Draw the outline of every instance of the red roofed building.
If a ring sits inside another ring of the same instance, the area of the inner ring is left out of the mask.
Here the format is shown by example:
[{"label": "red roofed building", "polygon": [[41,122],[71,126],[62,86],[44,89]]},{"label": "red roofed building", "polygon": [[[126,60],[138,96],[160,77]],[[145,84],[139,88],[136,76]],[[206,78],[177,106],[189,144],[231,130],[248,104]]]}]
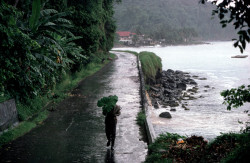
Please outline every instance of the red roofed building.
[{"label": "red roofed building", "polygon": [[116,32],[119,36],[119,41],[127,44],[132,44],[132,39],[135,34],[136,36],[136,33],[132,33],[128,31],[118,31]]},{"label": "red roofed building", "polygon": [[127,37],[127,38],[132,36],[135,35],[136,35],[136,33],[132,33],[128,31],[118,31],[116,32],[119,36],[125,38],[123,37]]}]

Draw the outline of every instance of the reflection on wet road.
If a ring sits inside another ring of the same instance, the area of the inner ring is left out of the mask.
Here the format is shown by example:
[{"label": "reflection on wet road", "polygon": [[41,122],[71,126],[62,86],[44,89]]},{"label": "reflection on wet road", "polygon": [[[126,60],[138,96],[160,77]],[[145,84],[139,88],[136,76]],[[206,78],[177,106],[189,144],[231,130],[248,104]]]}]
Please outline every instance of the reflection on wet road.
[{"label": "reflection on wet road", "polygon": [[[61,102],[58,106],[57,111],[51,113],[48,119],[40,127],[36,128],[29,133],[0,149],[0,162],[26,162],[28,163],[41,162],[51,163],[64,162],[140,162],[144,160],[147,152],[147,144],[140,140],[139,129],[135,121],[140,108],[139,81],[137,66],[136,61],[136,57],[130,54],[124,53],[117,53],[118,59],[107,65],[100,71],[94,75],[89,77],[80,83],[80,85],[72,92],[72,96]],[[106,139],[104,129],[104,117],[102,114],[101,109],[96,106],[97,100],[104,96],[112,95],[115,94],[119,97],[118,105],[122,107],[121,115],[118,119],[116,144],[113,152],[106,148]]]}]

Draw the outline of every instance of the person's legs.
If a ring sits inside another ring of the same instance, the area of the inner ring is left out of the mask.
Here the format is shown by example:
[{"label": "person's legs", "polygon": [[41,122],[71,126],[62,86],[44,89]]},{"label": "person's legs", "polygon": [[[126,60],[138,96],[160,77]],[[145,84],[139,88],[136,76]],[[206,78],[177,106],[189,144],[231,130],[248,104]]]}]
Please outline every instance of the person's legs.
[{"label": "person's legs", "polygon": [[113,151],[113,149],[115,143],[116,133],[116,125],[115,123],[112,127],[111,138],[111,148]]},{"label": "person's legs", "polygon": [[109,125],[105,125],[105,129],[107,140],[108,140],[107,145],[108,147],[110,145],[111,133],[110,127],[107,126]]}]

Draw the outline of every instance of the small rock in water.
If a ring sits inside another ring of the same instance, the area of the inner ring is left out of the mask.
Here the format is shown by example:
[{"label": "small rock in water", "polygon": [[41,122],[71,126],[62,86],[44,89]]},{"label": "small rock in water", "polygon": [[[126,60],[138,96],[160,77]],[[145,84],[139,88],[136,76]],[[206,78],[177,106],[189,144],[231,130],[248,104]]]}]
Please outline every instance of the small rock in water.
[{"label": "small rock in water", "polygon": [[171,108],[170,111],[176,111],[176,109],[175,108]]},{"label": "small rock in water", "polygon": [[157,104],[157,100],[154,104],[154,108],[158,109],[159,107],[158,102]]},{"label": "small rock in water", "polygon": [[197,93],[198,89],[197,87],[193,87],[192,89],[189,89],[186,91],[191,92]]},{"label": "small rock in water", "polygon": [[189,96],[188,95],[187,92],[184,92],[182,96],[185,97]]},{"label": "small rock in water", "polygon": [[190,79],[188,79],[189,83],[193,85],[197,85],[198,84],[194,81],[196,80]]},{"label": "small rock in water", "polygon": [[179,70],[176,70],[175,73],[178,74],[183,74],[183,72]]},{"label": "small rock in water", "polygon": [[163,118],[172,118],[171,114],[168,112],[164,112],[159,115],[159,116]]},{"label": "small rock in water", "polygon": [[207,78],[199,78],[199,80],[207,80]]},{"label": "small rock in water", "polygon": [[184,109],[185,110],[190,110],[190,109],[186,107],[186,106],[182,104],[182,106]]},{"label": "small rock in water", "polygon": [[207,88],[211,88],[210,87],[209,85],[207,85],[203,87]]},{"label": "small rock in water", "polygon": [[194,96],[189,96],[189,100],[194,100],[198,98],[192,97]]}]

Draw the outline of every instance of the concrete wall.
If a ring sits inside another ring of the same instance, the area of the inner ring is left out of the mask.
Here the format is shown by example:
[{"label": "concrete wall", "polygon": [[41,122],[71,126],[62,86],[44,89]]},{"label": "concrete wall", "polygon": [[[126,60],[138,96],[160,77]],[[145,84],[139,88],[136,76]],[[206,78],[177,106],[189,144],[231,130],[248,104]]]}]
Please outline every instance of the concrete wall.
[{"label": "concrete wall", "polygon": [[18,118],[17,113],[15,101],[16,100],[12,99],[7,101],[6,101],[2,103],[0,103],[0,132],[8,128],[14,124],[14,123],[18,122]]},{"label": "concrete wall", "polygon": [[146,115],[146,119],[145,123],[148,139],[150,144],[154,142],[156,138],[155,132],[150,119],[149,117],[150,115],[150,111],[149,107],[152,107],[148,105],[150,104],[149,103],[146,97],[145,86],[144,77],[143,72],[141,67],[141,63],[139,59],[139,57],[137,57],[137,61],[139,72],[140,81],[141,89],[140,87],[141,98],[142,106],[144,110]]}]

